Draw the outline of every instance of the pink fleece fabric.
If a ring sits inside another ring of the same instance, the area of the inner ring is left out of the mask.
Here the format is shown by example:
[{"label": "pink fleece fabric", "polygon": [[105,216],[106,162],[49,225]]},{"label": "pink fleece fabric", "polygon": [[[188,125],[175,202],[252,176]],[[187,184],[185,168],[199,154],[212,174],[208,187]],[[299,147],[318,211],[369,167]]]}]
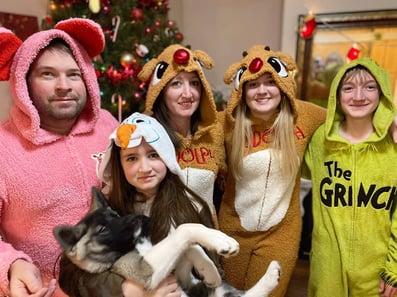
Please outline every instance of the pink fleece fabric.
[{"label": "pink fleece fabric", "polygon": [[[10,85],[14,102],[9,118],[0,124],[0,240],[0,295],[9,295],[9,283],[7,274],[11,264],[19,257],[31,261],[38,266],[46,283],[54,277],[53,270],[55,266],[55,278],[58,274],[57,260],[61,251],[52,234],[53,227],[60,224],[73,224],[82,218],[89,208],[91,187],[100,185],[96,176],[96,164],[91,155],[105,150],[108,144],[108,137],[118,125],[117,120],[108,112],[100,108],[99,90],[94,69],[91,65],[91,60],[83,46],[63,30],[52,29],[34,34],[25,41],[15,54],[10,74]],[[40,118],[30,99],[26,82],[26,76],[30,66],[41,49],[55,38],[61,38],[69,44],[82,71],[87,88],[87,105],[73,129],[68,136],[56,135],[40,128]],[[65,296],[58,287],[54,297]]]}]

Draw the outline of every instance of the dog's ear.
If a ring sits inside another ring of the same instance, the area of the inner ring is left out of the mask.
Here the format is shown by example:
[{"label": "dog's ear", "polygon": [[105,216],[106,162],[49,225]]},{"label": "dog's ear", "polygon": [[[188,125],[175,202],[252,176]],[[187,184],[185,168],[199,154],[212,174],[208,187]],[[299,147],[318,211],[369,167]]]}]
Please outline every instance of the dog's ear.
[{"label": "dog's ear", "polygon": [[83,234],[85,229],[85,225],[81,224],[74,226],[62,225],[54,227],[53,232],[54,235],[57,241],[63,249],[65,251],[70,251],[76,244],[79,241]]},{"label": "dog's ear", "polygon": [[107,207],[109,206],[105,196],[104,195],[98,188],[94,187],[92,187],[92,198],[91,203],[90,212],[92,212],[98,209]]}]

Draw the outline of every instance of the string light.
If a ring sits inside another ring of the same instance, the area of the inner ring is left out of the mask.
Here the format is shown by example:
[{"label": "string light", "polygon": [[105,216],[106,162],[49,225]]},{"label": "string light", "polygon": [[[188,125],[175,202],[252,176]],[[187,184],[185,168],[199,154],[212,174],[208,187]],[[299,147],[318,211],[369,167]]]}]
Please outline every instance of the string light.
[{"label": "string light", "polygon": [[360,54],[360,50],[357,45],[355,42],[349,50],[346,57],[347,57],[348,62],[350,62],[358,58],[359,54]]},{"label": "string light", "polygon": [[353,42],[354,42],[347,54],[346,57],[349,62],[354,60],[358,58],[360,53],[360,48],[358,47],[358,43],[353,40],[348,36],[336,29],[325,21],[320,18],[316,18],[312,11],[309,11],[307,15],[305,16],[304,21],[304,25],[305,26],[300,29],[300,34],[303,38],[307,39],[312,37],[314,33],[317,26],[317,22],[319,22],[323,24],[328,28],[334,31],[343,36],[347,39]]},{"label": "string light", "polygon": [[312,37],[317,26],[316,20],[314,15],[310,10],[308,14],[305,18],[304,21],[305,24],[303,28],[301,28],[300,33],[300,35],[304,38],[308,38]]}]

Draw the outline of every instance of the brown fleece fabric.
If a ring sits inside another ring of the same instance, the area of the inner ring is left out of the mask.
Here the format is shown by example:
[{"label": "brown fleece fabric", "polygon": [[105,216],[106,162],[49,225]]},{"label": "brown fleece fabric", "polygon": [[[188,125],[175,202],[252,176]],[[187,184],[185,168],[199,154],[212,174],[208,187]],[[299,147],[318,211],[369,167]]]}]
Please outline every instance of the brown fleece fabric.
[{"label": "brown fleece fabric", "polygon": [[[274,170],[278,163],[268,158],[269,162],[260,166],[252,162],[254,170],[246,169],[246,175],[251,174],[253,180],[260,174],[264,178],[256,186],[251,184],[251,179],[247,177],[236,186],[236,182],[230,173],[226,183],[225,193],[220,207],[219,220],[220,229],[237,240],[240,245],[240,253],[235,257],[223,260],[226,280],[239,289],[249,289],[262,277],[271,261],[276,259],[281,265],[281,275],[279,284],[271,296],[284,296],[297,259],[301,232],[300,189],[300,172],[287,184],[282,180],[282,176],[267,180],[266,170]],[[325,110],[316,105],[296,99],[295,94],[296,85],[293,76],[296,66],[292,58],[282,52],[273,52],[264,46],[258,45],[252,47],[241,61],[230,66],[225,75],[225,83],[231,83],[234,78],[234,85],[223,120],[224,126],[226,152],[230,152],[234,122],[233,112],[241,101],[244,82],[253,80],[267,72],[271,74],[276,84],[291,102],[295,118],[295,142],[297,146],[300,160],[302,160],[306,146],[311,136],[316,129],[325,119]],[[266,122],[256,119],[251,122],[254,135],[260,135],[258,143],[247,154],[244,159],[255,158],[258,154],[269,155],[268,144],[264,139],[274,120]],[[245,202],[259,192],[265,192],[263,199],[263,209],[259,209],[257,201],[252,201],[251,207]],[[256,220],[258,217],[258,227],[251,228],[246,225]],[[264,167],[264,173],[255,173],[258,168]],[[281,193],[278,201],[274,202],[277,193]],[[282,212],[277,204],[284,205]],[[244,210],[240,205],[248,205]],[[279,67],[279,61],[284,66]],[[270,206],[275,207],[274,212]],[[268,212],[268,216],[262,214]],[[271,182],[266,186],[267,181]],[[245,191],[246,195],[241,195]]]}]

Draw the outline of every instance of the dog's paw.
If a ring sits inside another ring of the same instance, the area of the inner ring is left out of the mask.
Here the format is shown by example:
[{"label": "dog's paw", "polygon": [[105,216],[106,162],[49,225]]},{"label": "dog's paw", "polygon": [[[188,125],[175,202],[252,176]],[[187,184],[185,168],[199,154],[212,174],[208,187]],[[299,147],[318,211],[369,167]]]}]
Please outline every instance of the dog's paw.
[{"label": "dog's paw", "polygon": [[207,277],[203,279],[203,281],[208,288],[215,288],[219,286],[222,282],[222,279],[220,278],[214,278],[212,279]]},{"label": "dog's paw", "polygon": [[191,245],[198,244],[209,250],[215,251],[220,255],[227,257],[235,255],[239,252],[239,245],[237,241],[231,237],[222,232],[218,230],[206,227],[202,224],[186,223],[178,226],[173,235],[178,239],[187,239]]},{"label": "dog's paw", "polygon": [[269,286],[269,288],[275,288],[279,282],[280,277],[281,273],[281,267],[278,261],[273,260],[269,265],[267,270],[265,276],[267,279],[267,283]]},{"label": "dog's paw", "polygon": [[244,296],[264,296],[262,297],[269,296],[269,295],[279,283],[279,281],[281,270],[280,264],[276,261],[272,261],[269,265],[265,274],[260,278],[258,282],[245,293]]},{"label": "dog's paw", "polygon": [[[188,263],[192,264],[196,272],[201,280],[205,283],[207,287],[211,287],[211,288],[219,286],[221,284],[222,280],[218,270],[215,264],[211,259],[205,252],[202,247],[198,246],[199,245],[195,245],[189,248],[185,254],[184,264],[188,264]],[[189,270],[191,271],[191,267]]]},{"label": "dog's paw", "polygon": [[197,271],[203,281],[207,287],[213,288],[217,287],[221,284],[222,280],[220,274],[215,270],[207,270],[203,271]]},{"label": "dog's paw", "polygon": [[239,253],[239,243],[233,238],[227,235],[220,231],[217,230],[213,230],[217,233],[212,239],[213,249],[220,255],[227,257],[233,256]]},{"label": "dog's paw", "polygon": [[278,279],[280,279],[279,278],[281,274],[281,267],[278,261],[273,260],[269,265],[267,271],[272,275]]}]

